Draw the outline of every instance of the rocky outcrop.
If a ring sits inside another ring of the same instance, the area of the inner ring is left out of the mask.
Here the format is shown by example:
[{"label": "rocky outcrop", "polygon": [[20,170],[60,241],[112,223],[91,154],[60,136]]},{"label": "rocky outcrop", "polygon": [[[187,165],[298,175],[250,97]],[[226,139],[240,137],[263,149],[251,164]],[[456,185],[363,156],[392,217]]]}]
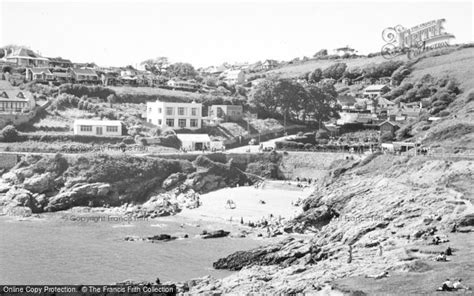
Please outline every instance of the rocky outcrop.
[{"label": "rocky outcrop", "polygon": [[207,192],[226,187],[232,187],[250,182],[250,179],[240,170],[236,167],[232,165],[232,159],[226,164],[212,161],[204,156],[200,156],[192,163],[197,167],[197,171],[189,176],[185,183],[189,187],[198,192]]},{"label": "rocky outcrop", "polygon": [[213,263],[213,268],[220,269],[239,270],[246,266],[259,265],[278,265],[282,267],[287,267],[296,264],[307,264],[318,261],[328,256],[322,249],[315,246],[314,243],[309,240],[297,240],[291,237],[290,237],[277,244],[261,247],[248,251],[240,251],[232,254]]},{"label": "rocky outcrop", "polygon": [[162,241],[166,242],[169,241],[176,240],[178,237],[167,234],[160,234],[158,235],[146,237],[128,236],[123,239],[126,241],[142,241],[151,242]]},{"label": "rocky outcrop", "polygon": [[183,181],[186,179],[186,175],[183,173],[174,173],[176,174],[172,174],[167,178],[163,181],[162,187],[166,190],[168,190],[175,186],[179,184],[179,182]]},{"label": "rocky outcrop", "polygon": [[34,193],[43,193],[50,190],[55,187],[54,186],[54,182],[55,176],[51,173],[48,172],[43,174],[33,176],[24,180],[23,184],[22,184],[24,188]]},{"label": "rocky outcrop", "polygon": [[116,203],[117,197],[110,184],[98,182],[98,183],[85,184],[81,183],[75,185],[71,188],[64,189],[58,194],[50,199],[47,206],[45,208],[46,211],[54,211],[65,210],[77,206],[90,206]]},{"label": "rocky outcrop", "polygon": [[206,232],[208,231],[203,231],[202,235],[201,233],[201,238],[206,239],[215,238],[219,238],[228,236],[230,233],[229,231],[219,230],[215,230],[217,231]]}]

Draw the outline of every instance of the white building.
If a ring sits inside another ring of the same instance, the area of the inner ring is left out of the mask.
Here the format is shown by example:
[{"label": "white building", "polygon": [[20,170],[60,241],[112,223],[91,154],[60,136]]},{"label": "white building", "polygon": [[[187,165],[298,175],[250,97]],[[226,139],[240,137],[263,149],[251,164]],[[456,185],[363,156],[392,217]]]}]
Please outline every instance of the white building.
[{"label": "white building", "polygon": [[182,148],[188,151],[199,150],[207,150],[211,149],[211,140],[208,134],[177,134],[178,139],[182,142],[181,148]]},{"label": "white building", "polygon": [[175,129],[200,129],[202,120],[202,104],[194,102],[190,103],[178,103],[155,101],[157,102],[147,102],[147,122],[157,125],[161,128],[168,127]]},{"label": "white building", "polygon": [[226,83],[229,85],[242,84],[245,82],[245,75],[243,71],[241,70],[227,70],[221,75]]},{"label": "white building", "polygon": [[80,120],[74,120],[74,134],[77,135],[103,136],[122,136],[122,121],[104,120],[92,120],[82,119]]}]

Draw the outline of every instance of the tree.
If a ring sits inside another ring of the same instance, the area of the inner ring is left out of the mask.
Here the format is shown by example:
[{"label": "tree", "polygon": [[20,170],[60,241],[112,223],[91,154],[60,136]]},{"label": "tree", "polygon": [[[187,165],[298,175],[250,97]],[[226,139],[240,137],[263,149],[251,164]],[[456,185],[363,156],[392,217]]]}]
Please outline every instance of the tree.
[{"label": "tree", "polygon": [[323,77],[323,73],[321,69],[320,68],[316,68],[314,71],[310,72],[310,74],[308,76],[308,82],[311,83],[316,83],[320,81]]},{"label": "tree", "polygon": [[175,63],[171,65],[170,65],[168,69],[167,74],[171,77],[190,78],[194,78],[198,75],[196,71],[192,65],[188,63]]},{"label": "tree", "polygon": [[326,78],[331,78],[337,80],[339,80],[343,75],[347,67],[348,66],[344,63],[336,63],[323,70],[323,77]]},{"label": "tree", "polygon": [[2,131],[2,135],[5,142],[13,142],[17,140],[18,136],[18,132],[14,126],[12,125],[7,125]]},{"label": "tree", "polygon": [[327,49],[322,49],[320,50],[312,56],[314,57],[317,58],[315,57],[327,56],[328,54]]},{"label": "tree", "polygon": [[107,95],[107,100],[111,108],[112,108],[113,104],[116,103],[117,99],[116,95],[112,94],[108,96]]},{"label": "tree", "polygon": [[340,107],[337,103],[337,93],[333,85],[324,83],[319,86],[313,85],[309,85],[306,90],[307,94],[306,100],[302,106],[305,114],[304,116],[308,115],[312,116],[318,123],[318,126],[320,126],[321,122],[330,120],[332,118],[339,118]]}]

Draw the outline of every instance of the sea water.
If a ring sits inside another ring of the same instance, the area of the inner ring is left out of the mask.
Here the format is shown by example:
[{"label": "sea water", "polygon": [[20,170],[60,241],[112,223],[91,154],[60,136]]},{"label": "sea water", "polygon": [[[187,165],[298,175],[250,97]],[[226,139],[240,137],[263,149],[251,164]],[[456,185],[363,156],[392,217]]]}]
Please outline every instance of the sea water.
[{"label": "sea water", "polygon": [[[210,275],[219,278],[231,274],[229,271],[215,270],[211,267],[213,262],[236,251],[249,249],[264,244],[264,241],[247,238],[230,238],[202,239],[197,236],[207,225],[183,224],[171,218],[121,222],[113,221],[92,221],[57,218],[46,214],[37,219],[19,219],[6,216],[0,217],[0,283],[8,284],[110,284],[126,280],[142,281],[140,280],[154,281],[158,276],[161,281],[180,281]],[[123,240],[127,236],[153,236],[162,233],[183,236],[188,233],[189,238],[165,242],[132,242]]]}]

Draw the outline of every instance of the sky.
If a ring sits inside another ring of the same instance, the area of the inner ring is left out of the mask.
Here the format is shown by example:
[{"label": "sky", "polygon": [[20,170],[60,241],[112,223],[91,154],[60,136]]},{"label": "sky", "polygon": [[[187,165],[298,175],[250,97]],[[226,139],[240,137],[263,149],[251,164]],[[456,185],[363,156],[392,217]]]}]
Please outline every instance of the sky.
[{"label": "sky", "polygon": [[47,57],[61,57],[70,59],[74,62],[94,62],[101,66],[115,66],[136,65],[147,59],[162,56],[168,57],[171,62],[188,62],[198,67],[238,62],[254,62],[267,59],[290,60],[296,57],[311,56],[319,50],[325,48],[331,53],[333,49],[348,45],[363,54],[378,52],[385,43],[380,35],[385,28],[399,25],[410,27],[435,19],[446,18],[445,31],[454,34],[456,38],[450,43],[465,43],[473,41],[473,1],[446,1],[442,2],[422,1],[374,1],[370,2],[354,1],[250,1],[246,0],[236,1],[114,1],[103,0],[61,1],[22,1],[0,0],[0,47],[11,44],[24,45]]}]

